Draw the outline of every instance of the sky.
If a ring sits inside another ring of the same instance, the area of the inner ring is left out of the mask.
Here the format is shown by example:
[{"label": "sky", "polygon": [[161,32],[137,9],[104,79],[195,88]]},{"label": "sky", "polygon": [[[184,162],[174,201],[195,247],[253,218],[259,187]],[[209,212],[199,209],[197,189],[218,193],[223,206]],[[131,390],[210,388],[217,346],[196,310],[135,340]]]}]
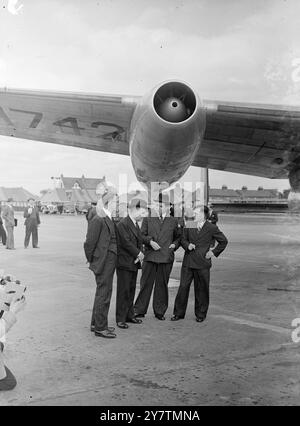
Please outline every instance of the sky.
[{"label": "sky", "polygon": [[[198,92],[200,98],[233,101],[296,105],[300,104],[300,2],[296,0],[87,0],[0,0],[0,87],[43,89],[112,94],[143,95],[163,80],[178,79],[186,81]],[[53,187],[52,176],[72,176],[101,177],[105,175],[109,181],[116,184],[119,172],[127,174],[129,183],[135,180],[129,157],[37,142],[0,137],[0,186],[22,186],[37,194],[43,189]],[[217,171],[210,171],[210,187],[220,187],[225,184],[236,189],[242,186],[285,189],[289,187],[288,180],[272,180]],[[200,175],[199,169],[191,167],[183,179],[196,182]]]}]

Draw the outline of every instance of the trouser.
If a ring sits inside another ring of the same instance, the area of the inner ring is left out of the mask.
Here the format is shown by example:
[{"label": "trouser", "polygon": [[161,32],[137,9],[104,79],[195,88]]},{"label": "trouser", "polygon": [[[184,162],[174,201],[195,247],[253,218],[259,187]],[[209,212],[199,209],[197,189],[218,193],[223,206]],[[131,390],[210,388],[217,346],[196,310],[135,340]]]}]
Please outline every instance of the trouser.
[{"label": "trouser", "polygon": [[135,314],[146,314],[149,304],[154,283],[155,283],[153,298],[153,311],[156,316],[163,316],[168,308],[168,283],[170,274],[172,269],[173,263],[157,263],[146,261],[144,261],[142,268],[142,274],[140,284],[140,291],[135,303],[134,308]]},{"label": "trouser", "polygon": [[100,331],[107,329],[108,325],[108,315],[110,304],[112,292],[113,277],[115,271],[117,255],[109,250],[104,264],[103,271],[99,274],[95,274],[96,283],[97,285],[93,309],[91,323],[92,326],[95,326],[95,330]]},{"label": "trouser", "polygon": [[116,322],[125,322],[132,319],[134,316],[134,312],[133,305],[136,288],[137,275],[138,271],[133,271],[121,269],[117,268],[117,286],[116,309]]},{"label": "trouser", "polygon": [[14,226],[8,225],[6,225],[7,237],[6,244],[6,248],[9,249],[13,249],[14,247]]},{"label": "trouser", "polygon": [[5,245],[6,245],[7,235],[6,237],[6,232],[2,224],[0,224],[0,237],[2,241],[2,244]]},{"label": "trouser", "polygon": [[36,224],[29,224],[27,225],[26,226],[25,236],[24,245],[26,247],[28,247],[30,239],[31,235],[32,237],[32,245],[33,247],[37,247],[38,245],[38,228]]},{"label": "trouser", "polygon": [[209,289],[210,273],[210,269],[194,269],[186,267],[182,267],[181,272],[180,283],[176,297],[175,301],[174,310],[173,314],[179,317],[184,318],[186,311],[189,295],[190,287],[193,280],[194,280],[194,286],[195,304],[194,309],[196,317],[202,318],[206,317],[209,305]]}]

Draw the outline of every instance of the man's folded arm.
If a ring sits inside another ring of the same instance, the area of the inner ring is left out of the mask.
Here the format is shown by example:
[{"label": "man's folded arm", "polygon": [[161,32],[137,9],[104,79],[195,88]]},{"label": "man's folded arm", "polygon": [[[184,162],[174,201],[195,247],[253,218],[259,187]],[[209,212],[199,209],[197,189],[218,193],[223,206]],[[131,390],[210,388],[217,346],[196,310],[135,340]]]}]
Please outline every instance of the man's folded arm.
[{"label": "man's folded arm", "polygon": [[220,230],[217,226],[214,227],[216,228],[213,234],[213,238],[219,243],[217,245],[212,251],[215,257],[218,257],[225,249],[228,243],[228,241],[226,237]]}]

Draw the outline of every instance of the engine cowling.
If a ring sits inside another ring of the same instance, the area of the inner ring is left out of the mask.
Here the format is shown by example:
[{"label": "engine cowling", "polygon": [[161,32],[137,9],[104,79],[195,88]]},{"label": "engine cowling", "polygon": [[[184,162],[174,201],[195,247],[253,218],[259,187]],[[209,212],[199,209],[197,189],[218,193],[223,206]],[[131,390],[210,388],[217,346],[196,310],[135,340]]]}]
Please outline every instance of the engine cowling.
[{"label": "engine cowling", "polygon": [[169,186],[182,177],[192,163],[200,145],[205,129],[205,111],[200,100],[193,90],[185,82],[165,82],[143,97],[136,109],[133,116],[130,132],[130,154],[133,167],[138,180],[142,183],[148,185],[152,182],[157,182],[165,186]]}]

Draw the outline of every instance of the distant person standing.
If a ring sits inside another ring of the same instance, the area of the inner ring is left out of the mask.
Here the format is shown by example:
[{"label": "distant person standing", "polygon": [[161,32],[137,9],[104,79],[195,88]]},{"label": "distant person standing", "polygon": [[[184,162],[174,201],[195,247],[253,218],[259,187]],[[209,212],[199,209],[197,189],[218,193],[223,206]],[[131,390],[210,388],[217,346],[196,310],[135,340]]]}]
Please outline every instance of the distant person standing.
[{"label": "distant person standing", "polygon": [[0,237],[3,245],[6,245],[7,235],[6,237],[6,232],[3,226],[3,222],[1,216],[1,205],[0,208]]},{"label": "distant person standing", "polygon": [[58,213],[61,215],[63,212],[64,208],[63,204],[58,204],[57,207]]},{"label": "distant person standing", "polygon": [[[208,205],[209,212],[208,214],[208,218],[209,222],[213,224],[213,225],[217,225],[218,221],[218,215],[216,211],[214,209],[213,211],[213,206],[210,202]],[[216,243],[216,241],[213,237],[211,244],[211,248],[214,248]]]},{"label": "distant person standing", "polygon": [[14,210],[12,205],[13,199],[9,197],[6,203],[6,204],[3,208],[2,217],[4,221],[7,234],[6,247],[6,249],[14,250],[14,229],[15,225]]},{"label": "distant person standing", "polygon": [[40,218],[38,209],[35,205],[35,202],[33,198],[29,198],[28,201],[29,205],[25,209],[24,214],[25,222],[24,224],[26,229],[25,233],[24,248],[27,248],[29,244],[30,238],[32,235],[32,244],[33,248],[39,248],[38,245],[38,227],[40,224]]}]

